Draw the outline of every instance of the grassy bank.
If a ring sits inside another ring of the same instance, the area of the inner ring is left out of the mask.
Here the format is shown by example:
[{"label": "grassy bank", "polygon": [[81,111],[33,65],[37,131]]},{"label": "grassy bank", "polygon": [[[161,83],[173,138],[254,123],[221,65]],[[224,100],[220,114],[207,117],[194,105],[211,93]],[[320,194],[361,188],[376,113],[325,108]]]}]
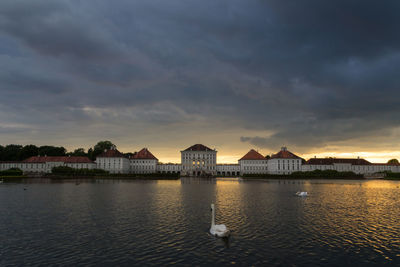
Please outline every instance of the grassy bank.
[{"label": "grassy bank", "polygon": [[136,175],[138,176],[132,175],[115,175],[109,174],[111,175],[101,176],[83,176],[63,175],[47,175],[42,178],[46,178],[56,180],[73,179],[75,179],[73,180],[80,179],[91,180],[102,179],[108,179],[129,180],[176,180],[180,178],[179,176],[172,176],[174,177],[166,176],[150,176]]},{"label": "grassy bank", "polygon": [[11,168],[7,170],[0,171],[0,177],[22,177],[23,175],[23,171],[17,168]]},{"label": "grassy bank", "polygon": [[21,170],[17,168],[11,168],[11,169],[0,171],[0,180],[5,181],[3,182],[14,181],[26,178],[25,174],[24,176],[22,171],[23,170]]},{"label": "grassy bank", "polygon": [[300,172],[294,172],[291,174],[282,175],[276,174],[246,174],[241,177],[244,179],[344,179],[357,180],[361,180],[365,179],[362,175],[351,172],[340,172],[332,170],[314,170],[316,171]]},{"label": "grassy bank", "polygon": [[44,178],[57,179],[115,179],[138,180],[174,180],[179,179],[179,174],[165,174],[160,173],[144,174],[118,174],[110,173],[107,171],[100,169],[76,169],[64,166],[54,167],[51,174],[46,174]]},{"label": "grassy bank", "polygon": [[387,171],[389,172],[384,172],[385,176],[385,178],[383,179],[388,180],[400,180],[400,173],[398,173]]},{"label": "grassy bank", "polygon": [[23,176],[0,176],[0,180],[3,180],[1,181],[6,182],[19,181],[24,179],[28,177],[21,175]]}]

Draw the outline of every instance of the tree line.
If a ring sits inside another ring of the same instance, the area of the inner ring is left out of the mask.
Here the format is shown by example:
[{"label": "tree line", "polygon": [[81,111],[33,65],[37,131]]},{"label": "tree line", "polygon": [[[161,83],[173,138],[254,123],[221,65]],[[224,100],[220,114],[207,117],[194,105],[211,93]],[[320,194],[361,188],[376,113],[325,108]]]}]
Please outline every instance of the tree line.
[{"label": "tree line", "polygon": [[31,145],[33,144],[22,146],[24,145],[11,144],[4,146],[0,145],[0,161],[21,161],[33,156],[86,156],[93,160],[106,149],[110,149],[114,144],[110,141],[99,141],[97,144],[87,150],[87,151],[83,148],[78,148],[72,151],[68,152],[65,147],[51,146],[47,145],[41,146]]}]

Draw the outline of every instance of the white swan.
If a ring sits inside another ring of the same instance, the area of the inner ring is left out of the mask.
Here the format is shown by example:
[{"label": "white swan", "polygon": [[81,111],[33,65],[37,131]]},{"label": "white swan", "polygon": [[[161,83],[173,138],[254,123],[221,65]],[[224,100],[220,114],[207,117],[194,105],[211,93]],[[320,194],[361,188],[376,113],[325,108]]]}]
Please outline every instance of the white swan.
[{"label": "white swan", "polygon": [[210,233],[215,236],[220,237],[226,237],[230,235],[230,231],[229,230],[224,224],[216,225],[215,224],[215,211],[214,204],[211,204],[212,219],[211,224]]},{"label": "white swan", "polygon": [[296,195],[299,196],[304,197],[308,195],[308,193],[306,192],[296,192]]}]

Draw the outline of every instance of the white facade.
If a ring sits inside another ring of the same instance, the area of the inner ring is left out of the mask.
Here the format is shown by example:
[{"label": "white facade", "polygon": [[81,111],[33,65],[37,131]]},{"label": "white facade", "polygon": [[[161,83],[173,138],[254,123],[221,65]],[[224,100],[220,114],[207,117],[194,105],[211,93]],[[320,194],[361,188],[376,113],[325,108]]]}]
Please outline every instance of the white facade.
[{"label": "white facade", "polygon": [[268,173],[268,168],[267,159],[259,160],[257,160],[253,159],[255,160],[241,160],[239,161],[240,169],[241,174],[264,174]]},{"label": "white facade", "polygon": [[181,173],[182,167],[182,165],[180,164],[166,163],[168,164],[159,163],[158,165],[157,163],[156,172],[159,173]]},{"label": "white facade", "polygon": [[110,150],[106,150],[96,158],[97,168],[105,170],[111,173],[118,173],[125,174],[129,173],[130,169],[130,164],[129,159],[117,150],[115,146],[113,146]]},{"label": "white facade", "polygon": [[300,159],[296,159],[278,158],[268,159],[268,169],[270,174],[290,174],[294,172],[301,171],[302,171],[302,160]]},{"label": "white facade", "polygon": [[129,167],[130,169],[129,161],[127,158],[121,157],[97,157],[96,159],[97,167],[98,169],[102,169],[107,171],[111,173],[129,173]]},{"label": "white facade", "polygon": [[97,164],[95,162],[91,163],[70,163],[66,162],[65,164],[64,162],[64,166],[65,166],[76,169],[93,169],[97,168]]},{"label": "white facade", "polygon": [[378,164],[372,164],[374,163],[366,164],[361,164],[341,163],[335,163],[331,164],[302,164],[302,171],[326,170],[333,170],[341,172],[353,172],[357,174],[363,174],[367,175],[387,171],[396,172],[400,172],[400,166],[396,165]]},{"label": "white facade", "polygon": [[150,174],[155,173],[157,172],[157,168],[158,160],[147,148],[142,148],[139,152],[135,152],[130,158],[130,173],[141,174]]},{"label": "white facade", "polygon": [[216,175],[217,171],[217,151],[200,144],[196,144],[181,152],[181,158],[182,170],[181,174],[184,176],[191,176],[212,175]]},{"label": "white facade", "polygon": [[0,171],[7,170],[13,168],[19,168],[20,170],[20,162],[0,162]]},{"label": "white facade", "polygon": [[302,159],[289,151],[288,151],[286,147],[282,147],[280,152],[276,154],[272,155],[270,159],[268,159],[268,173],[273,174],[279,174],[281,175],[294,173],[292,172],[302,171]]},{"label": "white facade", "polygon": [[25,173],[51,173],[53,167],[65,166],[77,169],[92,169],[96,168],[96,163],[92,162],[86,158],[83,159],[82,162],[79,162],[81,157],[77,158],[78,157],[48,157],[44,156],[40,157],[31,157],[25,161],[19,162],[0,162],[0,170],[6,170],[12,168],[17,168],[21,170]]},{"label": "white facade", "polygon": [[130,171],[131,173],[140,174],[145,174],[156,173],[158,160],[150,159],[130,159]]},{"label": "white facade", "polygon": [[217,164],[217,176],[239,176],[240,174],[240,165],[238,164]]}]

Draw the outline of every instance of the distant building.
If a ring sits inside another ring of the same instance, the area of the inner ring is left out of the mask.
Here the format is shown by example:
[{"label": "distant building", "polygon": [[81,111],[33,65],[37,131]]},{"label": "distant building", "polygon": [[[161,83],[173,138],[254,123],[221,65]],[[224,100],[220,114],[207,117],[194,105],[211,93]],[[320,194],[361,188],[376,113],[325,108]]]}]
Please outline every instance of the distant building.
[{"label": "distant building", "polygon": [[136,152],[131,156],[129,160],[130,162],[130,173],[141,174],[157,173],[156,172],[157,168],[158,160],[147,148],[144,148],[138,152]]},{"label": "distant building", "polygon": [[400,171],[400,166],[396,164],[382,164],[372,163],[364,159],[358,158],[334,158],[331,157],[327,158],[312,158],[307,161],[302,167],[302,171],[327,170],[334,170],[342,172],[353,172],[357,174],[371,174],[379,172],[387,171],[398,172]]},{"label": "distant building", "polygon": [[268,161],[268,173],[273,174],[291,174],[292,172],[301,171],[302,169],[302,163],[303,159],[293,153],[289,151],[288,151],[286,147],[282,147],[281,149],[282,150],[277,153],[272,155]]},{"label": "distant building", "polygon": [[134,153],[129,157],[118,151],[114,145],[110,150],[106,150],[97,157],[95,163],[86,157],[66,156],[59,157],[41,156],[31,157],[23,161],[17,162],[0,162],[0,170],[6,170],[12,168],[20,168],[25,174],[34,173],[50,173],[53,167],[65,166],[77,169],[90,169],[99,168],[114,173],[128,174],[175,173],[184,176],[237,176],[247,174],[280,174],[282,175],[300,171],[329,170],[333,170],[341,172],[353,172],[357,174],[370,175],[385,171],[400,172],[400,164],[372,163],[364,159],[358,158],[312,158],[307,161],[289,151],[286,147],[282,147],[279,152],[270,156],[264,156],[257,151],[252,149],[239,159],[237,164],[217,164],[217,151],[201,144],[196,144],[186,149],[181,152],[181,164],[167,163],[168,164],[159,163],[158,159],[146,148]]},{"label": "distant building", "polygon": [[65,166],[77,169],[92,169],[96,168],[96,163],[92,161],[87,157],[81,156],[34,156],[20,162],[0,162],[0,170],[6,170],[12,168],[17,168],[21,169],[25,173],[50,173],[53,167]]},{"label": "distant building", "polygon": [[240,176],[240,165],[238,164],[217,164],[217,176]]},{"label": "distant building", "polygon": [[209,148],[201,144],[196,144],[182,151],[181,152],[181,158],[182,170],[181,174],[185,176],[193,176],[212,175],[216,175],[217,171],[217,151]]},{"label": "distant building", "polygon": [[22,162],[16,161],[1,161],[0,164],[0,171],[7,170],[13,168],[20,168],[20,166]]},{"label": "distant building", "polygon": [[110,172],[111,173],[129,173],[130,169],[130,162],[128,158],[123,154],[117,150],[115,146],[112,146],[110,150],[106,150],[96,158],[97,168],[105,170]]},{"label": "distant building", "polygon": [[172,173],[176,174],[180,174],[182,169],[182,164],[170,163],[158,163],[157,165],[156,172],[159,173],[167,174],[168,173],[172,174]]},{"label": "distant building", "polygon": [[251,149],[251,150],[240,159],[239,158],[240,172],[242,174],[264,174],[268,172],[268,170],[267,159],[262,155],[258,152],[253,149]]}]

